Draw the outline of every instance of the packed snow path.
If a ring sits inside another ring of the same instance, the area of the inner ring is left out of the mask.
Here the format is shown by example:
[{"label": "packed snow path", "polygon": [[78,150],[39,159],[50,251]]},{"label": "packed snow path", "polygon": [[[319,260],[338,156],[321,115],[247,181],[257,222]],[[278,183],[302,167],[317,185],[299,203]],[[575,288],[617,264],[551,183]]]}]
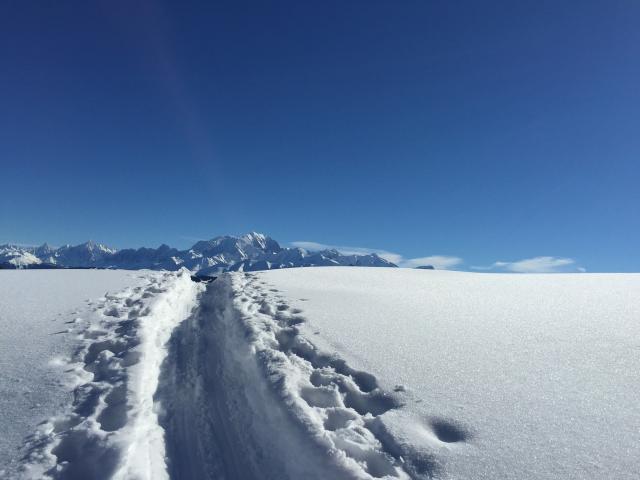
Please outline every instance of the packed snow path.
[{"label": "packed snow path", "polygon": [[391,449],[392,438],[378,427],[375,418],[401,404],[402,394],[381,390],[372,374],[352,369],[340,358],[322,353],[300,333],[299,327],[304,320],[299,309],[291,309],[284,299],[251,274],[224,275],[209,287],[197,312],[175,331],[157,399],[162,406],[161,423],[167,431],[167,450],[171,475],[175,479],[235,478],[252,479],[266,478],[289,479],[409,478],[408,473],[430,475],[431,464],[423,461],[403,463],[398,452]]},{"label": "packed snow path", "polygon": [[198,312],[175,332],[158,396],[164,406],[161,422],[167,433],[168,463],[172,478],[350,478],[527,479],[636,479],[640,468],[640,410],[636,391],[640,381],[640,275],[500,275],[382,269],[372,270],[339,267],[225,275],[208,287]]}]

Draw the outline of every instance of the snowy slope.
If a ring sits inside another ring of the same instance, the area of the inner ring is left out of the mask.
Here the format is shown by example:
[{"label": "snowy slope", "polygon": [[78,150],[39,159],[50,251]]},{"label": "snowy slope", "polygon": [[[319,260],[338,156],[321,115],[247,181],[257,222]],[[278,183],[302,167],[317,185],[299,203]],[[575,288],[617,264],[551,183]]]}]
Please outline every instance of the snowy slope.
[{"label": "snowy slope", "polygon": [[[416,476],[463,479],[594,479],[637,479],[640,471],[640,404],[637,399],[640,376],[640,275],[507,275],[384,269],[336,269],[326,268],[259,273],[255,276],[258,290],[283,297],[270,302],[274,309],[301,310],[300,336],[346,360],[349,366],[374,374],[382,390],[396,393],[402,406],[380,413],[369,426],[392,456],[404,459],[404,469]],[[345,389],[334,381],[330,386],[345,396]]]},{"label": "snowy slope", "polygon": [[131,272],[99,271],[49,271],[0,271],[0,414],[0,472],[13,470],[16,460],[21,454],[18,449],[27,435],[33,432],[37,424],[58,412],[71,402],[71,394],[65,384],[59,360],[68,356],[74,346],[74,336],[66,333],[78,318],[86,318],[92,314],[85,299],[101,297],[106,291],[121,290],[126,286],[139,284],[138,275]]}]

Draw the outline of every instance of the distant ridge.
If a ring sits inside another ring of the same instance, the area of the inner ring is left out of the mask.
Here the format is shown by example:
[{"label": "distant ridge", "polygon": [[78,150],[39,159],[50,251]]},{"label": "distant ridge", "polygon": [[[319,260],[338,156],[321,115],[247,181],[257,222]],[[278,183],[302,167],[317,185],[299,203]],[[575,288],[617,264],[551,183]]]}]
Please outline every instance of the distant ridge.
[{"label": "distant ridge", "polygon": [[311,251],[300,248],[281,247],[279,243],[267,235],[255,232],[251,232],[240,236],[220,236],[209,240],[196,242],[189,250],[178,250],[164,244],[156,248],[121,249],[117,250],[100,243],[89,241],[76,246],[66,245],[55,249],[46,243],[38,247],[27,247],[8,244],[0,245],[0,269],[33,268],[91,268],[177,270],[183,267],[204,275],[232,271],[251,271],[310,266],[347,266],[392,267],[398,266],[373,253],[364,255],[345,255],[334,249]]}]

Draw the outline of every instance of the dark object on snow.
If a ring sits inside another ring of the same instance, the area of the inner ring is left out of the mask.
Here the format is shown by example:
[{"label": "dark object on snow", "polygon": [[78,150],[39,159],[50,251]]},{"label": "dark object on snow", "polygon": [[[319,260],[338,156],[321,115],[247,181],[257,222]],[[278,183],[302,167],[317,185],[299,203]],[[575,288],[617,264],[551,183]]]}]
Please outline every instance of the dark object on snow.
[{"label": "dark object on snow", "polygon": [[191,280],[197,283],[203,282],[205,283],[209,283],[215,280],[218,277],[206,275],[202,275],[194,274],[196,275],[191,275]]},{"label": "dark object on snow", "polygon": [[30,270],[57,269],[64,268],[53,264],[45,263],[38,264],[16,265],[12,264],[8,262],[2,262],[0,265],[0,270],[6,269],[7,270],[17,270],[15,269],[25,270],[29,269]]},{"label": "dark object on snow", "polygon": [[435,270],[434,266],[432,265],[425,265],[423,266],[419,266],[415,267],[416,269],[431,270]]}]

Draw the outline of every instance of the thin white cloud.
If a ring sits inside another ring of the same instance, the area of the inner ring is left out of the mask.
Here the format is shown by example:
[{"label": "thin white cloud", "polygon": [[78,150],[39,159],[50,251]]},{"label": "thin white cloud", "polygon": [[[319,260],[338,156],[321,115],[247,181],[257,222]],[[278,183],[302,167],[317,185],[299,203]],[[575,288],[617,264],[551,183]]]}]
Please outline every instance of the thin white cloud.
[{"label": "thin white cloud", "polygon": [[504,271],[520,273],[553,273],[573,271],[587,271],[583,268],[577,266],[574,259],[549,256],[540,256],[511,262],[497,261],[489,266],[472,266],[471,268],[475,270],[498,271]]},{"label": "thin white cloud", "polygon": [[463,258],[453,256],[437,255],[422,257],[404,260],[400,262],[400,266],[408,268],[414,268],[420,266],[430,265],[439,270],[445,270],[463,264]]},{"label": "thin white cloud", "polygon": [[401,267],[410,268],[414,268],[418,266],[431,265],[437,269],[448,269],[463,263],[461,258],[453,256],[436,255],[424,257],[405,259],[403,255],[385,250],[362,247],[356,247],[332,245],[309,241],[294,241],[291,245],[311,251],[316,251],[328,249],[334,249],[346,255],[364,255],[374,253],[387,260]]}]

